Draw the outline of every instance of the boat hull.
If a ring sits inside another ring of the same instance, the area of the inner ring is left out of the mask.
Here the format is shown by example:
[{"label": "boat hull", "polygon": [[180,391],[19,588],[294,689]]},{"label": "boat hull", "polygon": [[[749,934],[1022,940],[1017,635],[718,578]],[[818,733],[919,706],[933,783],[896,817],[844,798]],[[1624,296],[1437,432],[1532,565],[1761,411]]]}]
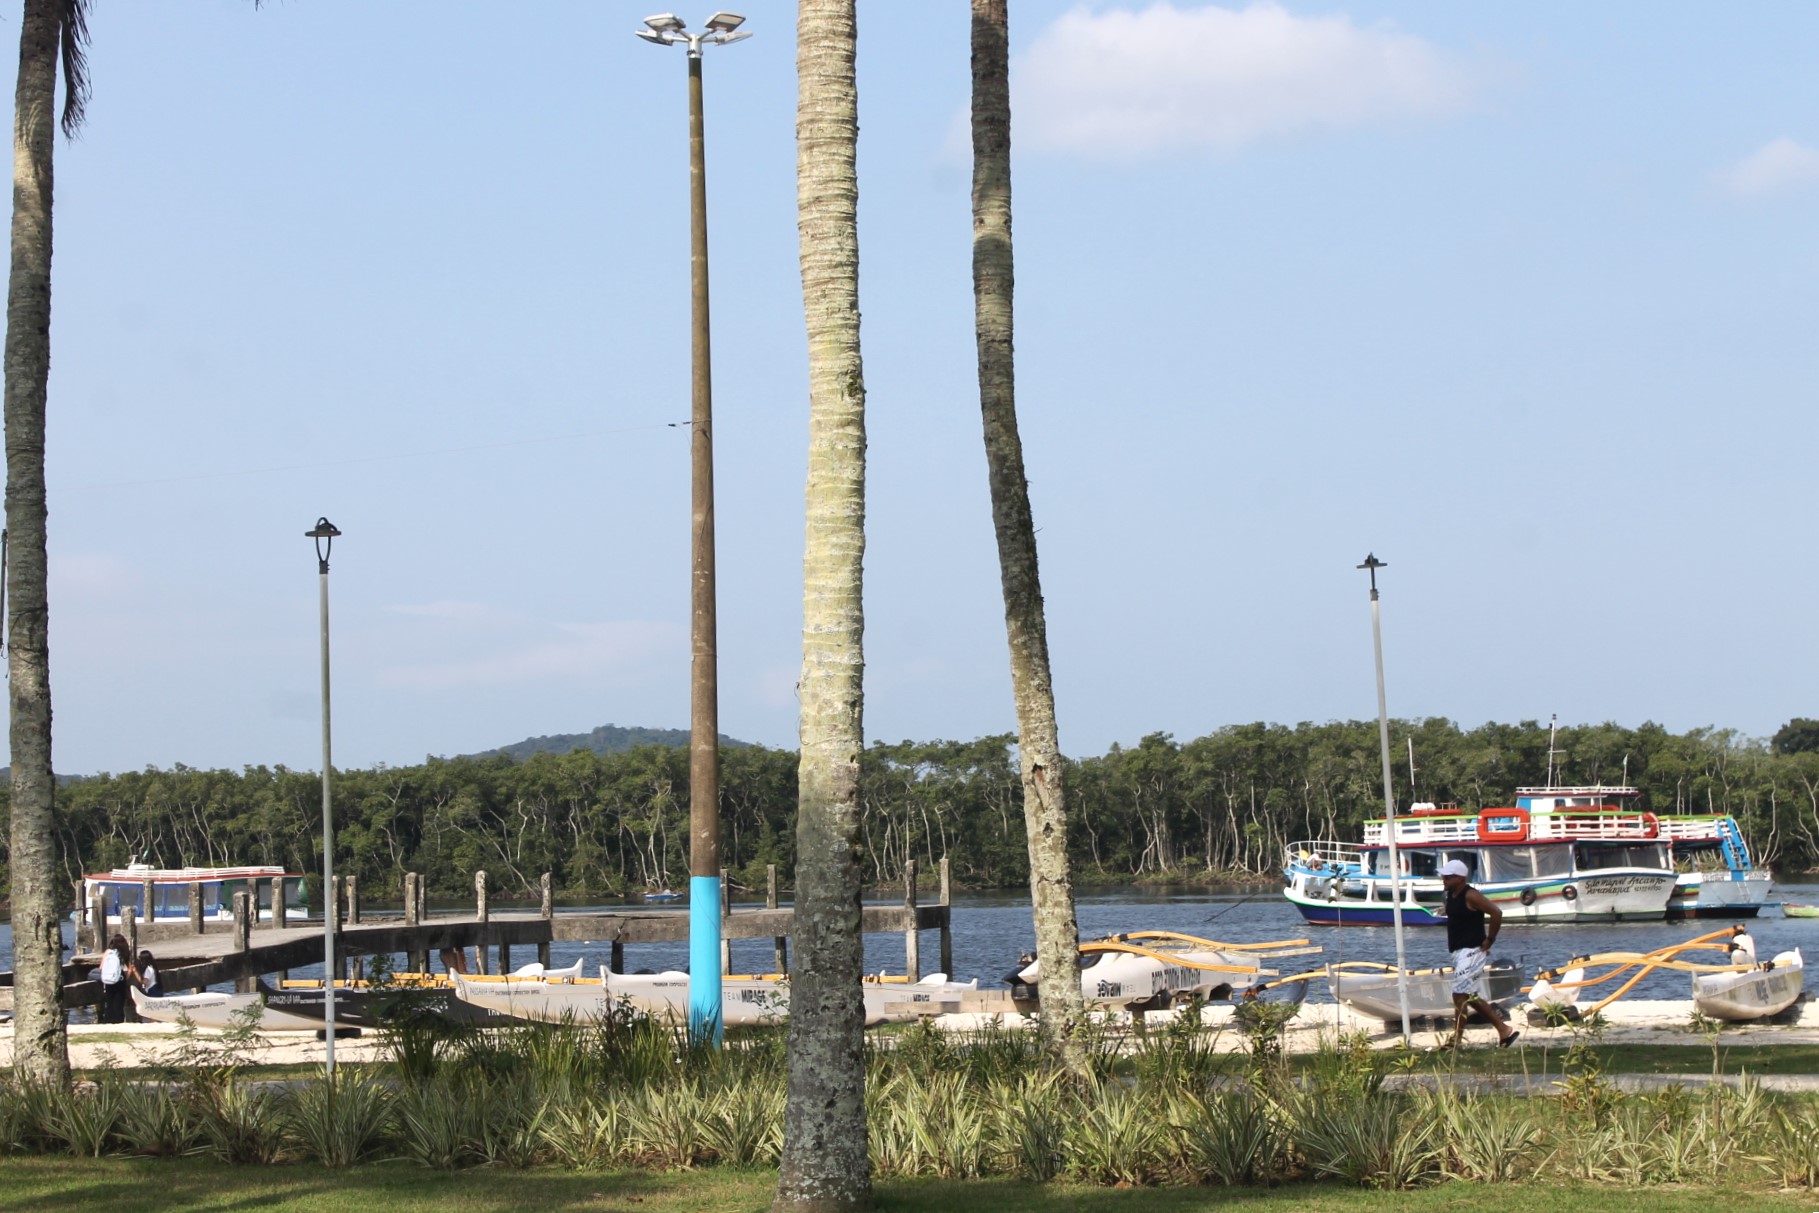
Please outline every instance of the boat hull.
[{"label": "boat hull", "polygon": [[[627,1005],[644,1014],[678,1024],[687,1023],[689,1012],[689,974],[674,971],[655,974],[617,974],[603,968],[600,981],[554,982],[509,980],[485,982],[456,978],[457,993],[464,1002],[522,1019],[554,1023],[599,1021],[616,1005]],[[936,974],[919,982],[867,980],[861,987],[866,1026],[915,1020],[977,989],[977,982],[957,983]],[[790,987],[787,979],[734,977],[722,980],[722,1024],[727,1027],[751,1027],[784,1022],[788,1018]]]},{"label": "boat hull", "polygon": [[1667,919],[1756,917],[1767,902],[1773,882],[1767,871],[1684,873],[1678,876],[1666,909]]},{"label": "boat hull", "polygon": [[[1399,1021],[1402,1016],[1397,978],[1394,972],[1348,971],[1337,966],[1327,966],[1328,985],[1336,1001],[1361,1014],[1387,1021]],[[1410,1015],[1414,1018],[1452,1017],[1455,1007],[1451,986],[1453,972],[1450,968],[1409,974],[1407,982]],[[1515,997],[1525,980],[1521,968],[1508,961],[1493,961],[1486,971],[1489,1001],[1495,1003]]]},{"label": "boat hull", "polygon": [[[434,1015],[452,1022],[480,1026],[500,1026],[525,1020],[470,1004],[458,997],[453,986],[398,986],[335,988],[335,1016],[337,1027],[382,1028],[401,1015]],[[257,986],[268,1008],[309,1022],[314,1029],[322,1029],[326,1021],[326,998],[321,985],[273,987],[261,979]]]},{"label": "boat hull", "polygon": [[1697,974],[1691,979],[1695,1009],[1710,1018],[1732,1022],[1752,1021],[1773,1016],[1791,1007],[1802,996],[1804,980],[1803,962],[1797,950],[1777,957],[1773,968],[1752,970],[1735,974]]},{"label": "boat hull", "polygon": [[130,991],[137,1014],[144,1020],[177,1024],[187,1022],[194,1027],[223,1030],[243,1027],[256,1007],[257,1017],[252,1026],[261,1031],[309,1031],[322,1027],[320,1018],[313,1021],[264,1004],[261,994],[208,992],[150,997],[135,987]]}]

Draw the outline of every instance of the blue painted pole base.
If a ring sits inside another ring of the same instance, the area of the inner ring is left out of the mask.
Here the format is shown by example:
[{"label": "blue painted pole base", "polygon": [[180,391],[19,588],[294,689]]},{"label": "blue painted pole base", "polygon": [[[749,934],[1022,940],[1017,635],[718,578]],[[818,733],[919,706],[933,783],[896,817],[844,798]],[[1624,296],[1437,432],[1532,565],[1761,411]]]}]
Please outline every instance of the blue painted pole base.
[{"label": "blue painted pole base", "polygon": [[718,876],[690,876],[689,989],[689,1030],[692,1041],[717,1045],[723,1043],[723,1023],[721,965],[721,883]]}]

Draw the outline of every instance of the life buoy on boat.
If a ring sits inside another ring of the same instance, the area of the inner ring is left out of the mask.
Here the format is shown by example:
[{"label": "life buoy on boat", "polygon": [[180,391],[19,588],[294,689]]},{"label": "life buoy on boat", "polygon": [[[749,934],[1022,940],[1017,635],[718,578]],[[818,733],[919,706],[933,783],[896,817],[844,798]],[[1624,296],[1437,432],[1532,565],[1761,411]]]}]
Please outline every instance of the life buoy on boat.
[{"label": "life buoy on boat", "polygon": [[1561,895],[1563,899],[1569,902],[1575,901],[1578,896],[1578,891],[1575,885],[1568,884],[1563,887],[1561,891]]},{"label": "life buoy on boat", "polygon": [[1480,841],[1493,842],[1517,842],[1526,840],[1529,833],[1530,820],[1528,810],[1520,808],[1486,809],[1479,814],[1476,829],[1477,836]]},{"label": "life buoy on boat", "polygon": [[1520,894],[1520,901],[1523,906],[1532,906],[1538,898],[1534,887],[1524,887]]}]

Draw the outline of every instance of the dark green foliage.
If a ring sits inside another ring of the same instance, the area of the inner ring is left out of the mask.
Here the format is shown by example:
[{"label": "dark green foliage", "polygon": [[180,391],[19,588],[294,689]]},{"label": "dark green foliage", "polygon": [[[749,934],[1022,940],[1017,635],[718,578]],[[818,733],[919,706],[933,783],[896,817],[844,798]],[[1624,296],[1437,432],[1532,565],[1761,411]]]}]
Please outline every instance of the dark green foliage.
[{"label": "dark green foliage", "polygon": [[[690,743],[689,730],[636,727],[629,728],[606,724],[584,734],[566,734],[534,737],[481,754],[458,756],[471,759],[504,756],[521,761],[540,753],[559,755],[583,749],[599,754],[621,753],[643,746],[687,747]],[[722,749],[739,748],[749,744],[721,734],[719,744]]]},{"label": "dark green foliage", "polygon": [[[608,896],[679,884],[687,875],[688,762],[686,749],[649,744],[621,753],[537,753],[521,763],[501,756],[337,773],[337,858],[373,900],[398,897],[404,871],[425,873],[434,896],[467,899],[474,868],[486,868],[496,898],[534,897],[547,870],[564,897]],[[1382,813],[1377,731],[1374,722],[1233,725],[1183,744],[1161,733],[1069,764],[1073,866],[1080,882],[1196,881],[1274,871],[1290,842],[1316,837],[1358,838],[1363,819]],[[316,773],[252,766],[239,773],[178,767],[82,779],[59,790],[60,836],[68,876],[123,864],[134,852],[161,864],[270,863],[309,873],[317,868],[320,790]],[[1655,813],[1733,813],[1763,861],[1793,871],[1819,866],[1819,749],[1806,748],[1794,721],[1773,745],[1714,728],[1673,735],[1656,724],[1566,727],[1558,735],[1560,782],[1639,785]],[[1000,734],[971,741],[874,743],[863,755],[861,832],[867,883],[896,884],[911,857],[930,882],[944,854],[960,887],[1017,887],[1027,882],[1027,844],[1013,737]],[[1464,730],[1444,719],[1393,723],[1396,753],[1413,737],[1419,798],[1469,809],[1510,803],[1516,787],[1546,781],[1548,729],[1534,721]],[[723,854],[738,896],[763,891],[766,864],[776,864],[786,884],[794,867],[797,755],[749,745],[722,753]],[[1408,803],[1406,760],[1397,761],[1398,798]]]}]

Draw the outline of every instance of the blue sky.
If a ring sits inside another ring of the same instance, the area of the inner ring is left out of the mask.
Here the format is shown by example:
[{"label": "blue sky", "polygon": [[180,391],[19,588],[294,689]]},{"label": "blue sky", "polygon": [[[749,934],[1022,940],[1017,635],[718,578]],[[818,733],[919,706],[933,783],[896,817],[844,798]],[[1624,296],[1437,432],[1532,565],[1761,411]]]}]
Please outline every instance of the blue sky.
[{"label": "blue sky", "polygon": [[[1064,750],[1087,755],[1161,729],[1192,738],[1231,722],[1370,718],[1375,708],[1364,555],[1379,554],[1392,715],[1728,726],[1763,736],[1814,703],[1816,571],[1801,537],[1814,510],[1814,298],[1819,282],[1819,10],[1807,5],[1337,3],[1230,6],[1012,4],[1020,410],[1041,548]],[[337,765],[402,764],[605,723],[684,727],[688,717],[686,61],[632,37],[645,9],[620,3],[296,0],[143,0],[96,7],[90,124],[58,154],[50,453],[55,763],[61,772],[319,762],[315,561],[304,532],[323,514],[343,529],[332,572]],[[871,3],[861,10],[861,277],[870,440],[866,736],[971,738],[1013,727],[972,364],[965,6]],[[722,731],[776,747],[794,745],[807,406],[794,201],[794,5],[748,3],[750,38],[706,62],[719,508]]]}]

